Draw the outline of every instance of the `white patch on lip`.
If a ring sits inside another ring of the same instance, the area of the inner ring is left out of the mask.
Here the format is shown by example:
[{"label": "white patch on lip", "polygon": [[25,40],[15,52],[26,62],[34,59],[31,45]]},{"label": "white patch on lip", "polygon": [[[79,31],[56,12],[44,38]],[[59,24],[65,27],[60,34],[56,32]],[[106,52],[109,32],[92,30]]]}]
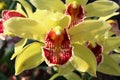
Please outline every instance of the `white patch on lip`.
[{"label": "white patch on lip", "polygon": [[56,35],[61,35],[62,33],[62,28],[60,26],[56,26],[54,29]]},{"label": "white patch on lip", "polygon": [[61,31],[56,31],[56,33],[55,31],[56,35],[61,35]]},{"label": "white patch on lip", "polygon": [[73,7],[75,10],[77,7],[77,5],[74,4]]}]

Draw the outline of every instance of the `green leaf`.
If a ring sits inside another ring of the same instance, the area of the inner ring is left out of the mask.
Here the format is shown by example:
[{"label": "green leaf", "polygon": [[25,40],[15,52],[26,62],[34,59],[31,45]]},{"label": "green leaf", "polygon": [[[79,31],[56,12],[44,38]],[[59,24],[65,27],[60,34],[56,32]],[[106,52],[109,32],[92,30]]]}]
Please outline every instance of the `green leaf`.
[{"label": "green leaf", "polygon": [[89,0],[66,0],[66,4],[69,4],[75,2],[82,5],[86,5],[88,1]]},{"label": "green leaf", "polygon": [[[87,47],[84,46],[82,46],[78,44],[74,44],[74,54],[75,54],[75,56],[77,56],[78,59],[75,58],[77,60],[76,62],[74,62],[74,57],[73,57],[73,65],[78,70],[81,71],[81,69],[83,69],[83,71],[86,71],[86,68],[88,73],[90,73],[92,76],[96,76],[96,67],[97,67],[97,64],[96,64],[96,59],[93,53]],[[81,61],[78,61],[78,60],[81,60],[81,59],[84,60],[84,62],[83,61],[81,62]],[[88,64],[88,67],[87,67]],[[85,62],[87,62],[85,63]],[[83,63],[82,62],[83,62]],[[86,63],[87,63],[87,64]],[[87,68],[88,68],[88,69]]]},{"label": "green leaf", "polygon": [[35,43],[32,43],[26,46],[20,54],[16,57],[15,64],[15,74],[17,75],[24,71],[25,70],[31,69],[36,67],[41,64],[44,60],[44,57],[43,59],[41,52],[42,54],[41,45],[41,44],[37,42],[33,42]]},{"label": "green leaf", "polygon": [[112,1],[102,1],[104,0],[100,1],[101,0],[90,3],[86,6],[85,7],[86,16],[96,16],[100,17],[101,16],[106,16],[115,12],[119,7],[120,6],[116,5],[118,4]]},{"label": "green leaf", "polygon": [[60,0],[30,0],[31,3],[37,8],[43,10],[49,10],[54,12],[58,11],[59,12],[63,12],[65,10],[65,6],[63,2]]},{"label": "green leaf", "polygon": [[103,61],[99,66],[97,70],[97,71],[101,72],[105,74],[111,75],[120,76],[120,66],[108,55],[104,54],[104,60]]},{"label": "green leaf", "polygon": [[4,25],[6,30],[16,35],[17,36],[24,38],[32,39],[44,41],[44,39],[45,35],[48,30],[44,25],[44,27],[41,25],[39,24],[41,23],[34,20],[26,18],[16,17],[15,17],[10,19],[6,21],[5,21]]},{"label": "green leaf", "polygon": [[64,77],[68,80],[83,80],[79,77],[81,76],[79,76],[75,73],[73,72],[71,72],[64,75]]},{"label": "green leaf", "polygon": [[120,44],[120,37],[110,37],[108,38],[103,41],[104,53],[106,53],[113,50],[118,47],[120,46],[119,42]]},{"label": "green leaf", "polygon": [[94,40],[94,39],[99,37],[100,36],[105,34],[105,32],[109,30],[111,26],[107,23],[105,21],[97,20],[87,20],[85,21],[80,24],[73,27],[69,30],[69,33],[71,37],[71,42],[82,41],[86,41],[84,40],[89,41]]}]

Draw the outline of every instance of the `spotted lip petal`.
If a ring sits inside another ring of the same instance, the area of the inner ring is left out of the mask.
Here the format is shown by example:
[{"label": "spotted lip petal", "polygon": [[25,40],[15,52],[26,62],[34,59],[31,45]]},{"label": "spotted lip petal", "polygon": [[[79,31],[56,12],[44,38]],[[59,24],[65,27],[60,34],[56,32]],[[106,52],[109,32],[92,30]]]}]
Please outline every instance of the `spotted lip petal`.
[{"label": "spotted lip petal", "polygon": [[102,62],[103,56],[102,57],[103,47],[102,46],[96,43],[96,45],[94,47],[92,44],[88,44],[87,47],[93,52],[95,56],[97,61],[97,65],[98,65]]},{"label": "spotted lip petal", "polygon": [[70,41],[69,36],[66,31],[65,29],[62,31],[60,35],[57,35],[53,29],[51,29],[49,33],[47,35],[45,41],[46,45],[43,49],[44,57],[45,57],[48,64],[49,65],[62,65],[68,62],[70,59],[72,55],[72,48],[70,44]]},{"label": "spotted lip petal", "polygon": [[73,4],[69,4],[65,12],[66,14],[71,16],[71,25],[70,23],[69,28],[83,21],[85,16],[85,13],[81,5],[76,5],[74,6]]}]

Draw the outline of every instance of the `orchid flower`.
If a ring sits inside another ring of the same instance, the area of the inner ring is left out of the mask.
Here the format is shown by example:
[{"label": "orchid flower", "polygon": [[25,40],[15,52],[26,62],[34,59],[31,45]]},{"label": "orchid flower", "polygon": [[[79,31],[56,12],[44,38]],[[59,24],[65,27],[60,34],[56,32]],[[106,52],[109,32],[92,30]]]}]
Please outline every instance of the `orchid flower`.
[{"label": "orchid flower", "polygon": [[5,36],[4,32],[5,32],[3,24],[5,21],[13,17],[26,17],[20,13],[13,10],[6,10],[2,11],[2,12],[1,16],[2,14],[2,19],[0,21],[0,32],[1,36],[0,34],[1,39],[2,39],[6,38],[3,36]]},{"label": "orchid flower", "polygon": [[[59,13],[54,13],[49,11],[43,10],[38,10],[29,18],[15,17],[11,18],[4,22],[5,29],[10,32],[18,36],[19,37],[36,40],[40,42],[34,42],[28,45],[22,49],[23,50],[19,52],[21,53],[17,55],[15,65],[16,75],[27,69],[30,69],[37,66],[45,60],[48,65],[51,66],[61,66],[66,64],[70,62],[77,68],[81,71],[85,71],[89,70],[94,73],[95,73],[96,61],[94,56],[89,49],[79,44],[77,44],[78,41],[82,41],[80,42],[86,41],[95,40],[96,36],[98,36],[102,35],[107,31],[110,29],[110,25],[104,21],[94,20],[85,21],[78,25],[76,25],[70,29],[68,29],[70,22],[71,21],[69,16]],[[93,67],[88,67],[84,68],[84,66],[82,66],[82,68],[75,65],[81,65],[75,61],[79,59],[81,62],[81,60],[87,65],[88,63],[88,66],[90,65]],[[89,55],[89,59],[94,61],[91,63],[90,61],[86,61],[86,59],[81,55],[78,54],[85,54]],[[45,15],[44,16],[44,17],[41,16]],[[81,58],[82,56],[83,60]],[[38,14],[40,15],[35,15]],[[84,37],[87,36],[89,37]]]},{"label": "orchid flower", "polygon": [[62,1],[58,0],[52,0],[48,1],[44,0],[38,1],[40,0],[30,0],[33,5],[38,9],[49,10],[53,12],[59,12],[67,14],[65,15],[70,15],[71,17],[71,22],[68,28],[72,27],[72,26],[80,23],[86,19],[90,17],[99,17],[106,16],[113,13],[117,10],[118,10],[119,6],[117,5],[118,4],[112,1],[102,0],[98,0],[91,3],[86,3],[89,1],[87,0],[65,0],[65,5]]},{"label": "orchid flower", "polygon": [[[48,1],[40,1],[40,4],[38,0],[30,0],[36,8],[41,9],[45,9],[55,12],[60,12],[65,13],[65,14],[70,16],[71,17],[71,21],[68,28],[69,29],[75,25],[77,25],[81,23],[85,20],[87,20],[87,17],[89,20],[89,17],[103,17],[113,14],[119,7],[115,2],[109,1],[95,1],[91,3],[86,3],[89,1],[87,0],[66,0],[66,3],[65,4],[61,3],[62,2],[58,0],[54,1],[56,0]],[[95,54],[96,54],[98,54],[94,52],[96,51],[97,52],[98,47],[97,49],[97,45],[95,49],[95,50],[93,51],[92,51],[94,54],[95,55],[98,62],[98,64],[102,62],[103,58],[102,56],[102,52],[99,53],[100,54],[99,60],[99,62],[97,58],[98,58]],[[59,4],[57,7],[57,8],[60,7],[59,10],[56,9],[56,6],[54,9],[54,6],[56,5],[52,5],[52,3],[57,3],[57,5],[58,5],[58,2]],[[102,46],[102,44],[100,50],[101,52],[102,48],[101,50]],[[42,4],[46,4],[45,6]],[[106,7],[110,7],[109,9]],[[96,43],[98,44],[97,41]],[[94,50],[94,46],[93,48]],[[102,14],[99,14],[100,13]]]},{"label": "orchid flower", "polygon": [[[101,44],[96,43],[97,39],[100,38],[105,35],[110,30],[111,26],[106,22],[102,20],[84,20],[84,18],[95,16],[99,17],[101,16],[105,16],[114,12],[118,9],[118,5],[115,3],[111,1],[96,1],[92,3],[87,4],[87,0],[66,0],[66,4],[63,3],[59,0],[48,0],[50,1],[44,0],[30,0],[33,5],[37,8],[35,12],[29,15],[29,9],[28,12],[29,17],[24,17],[18,16],[12,17],[4,21],[3,25],[5,30],[19,37],[26,39],[30,39],[35,40],[34,42],[27,45],[22,44],[22,50],[21,47],[13,54],[12,59],[16,57],[15,64],[15,74],[17,75],[24,71],[25,70],[31,69],[38,66],[39,65],[44,61],[49,65],[47,66],[55,66],[60,67],[60,66],[64,67],[64,65],[73,65],[72,69],[75,69],[81,72],[87,72],[94,76],[96,76],[96,70],[97,64],[101,63],[102,59],[102,57],[101,53],[103,52],[102,50],[105,45],[105,43],[102,47]],[[89,41],[92,42],[92,41],[97,44],[94,46],[90,44],[86,46],[83,44]],[[95,52],[94,50],[95,48],[99,49],[100,52]],[[61,74],[63,69],[59,71]],[[107,8],[110,7],[109,9]],[[20,43],[21,44],[24,42]]]}]

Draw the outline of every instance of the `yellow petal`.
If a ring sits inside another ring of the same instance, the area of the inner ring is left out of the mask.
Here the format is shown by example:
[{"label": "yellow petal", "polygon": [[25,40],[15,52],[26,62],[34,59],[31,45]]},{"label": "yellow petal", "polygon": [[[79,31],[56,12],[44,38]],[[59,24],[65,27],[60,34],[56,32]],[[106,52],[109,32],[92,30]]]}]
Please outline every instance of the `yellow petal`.
[{"label": "yellow petal", "polygon": [[[76,57],[75,56],[76,62],[73,66],[80,71],[88,72],[89,73],[93,76],[96,76],[96,70],[97,64],[96,63],[96,59],[93,53],[86,47],[78,44],[74,44],[73,47],[74,45],[74,53]],[[82,66],[79,66],[80,64]],[[77,66],[75,65],[79,65]],[[76,63],[77,63],[78,64],[76,64]]]},{"label": "yellow petal", "polygon": [[19,56],[19,52],[20,54],[23,48],[26,43],[27,39],[23,39],[21,40],[17,43],[15,45],[15,53],[12,55],[11,60],[13,60],[18,54]]},{"label": "yellow petal", "polygon": [[24,38],[33,39],[41,41],[44,41],[45,34],[46,34],[48,30],[44,25],[44,28],[41,24],[40,26],[40,22],[37,22],[37,21],[26,18],[16,17],[10,19],[6,21],[5,21],[4,25],[6,30],[16,35],[17,36]]},{"label": "yellow petal", "polygon": [[104,21],[98,20],[87,20],[85,21],[80,24],[73,27],[69,30],[69,32],[71,39],[72,42],[81,41],[88,41],[91,40],[89,41],[94,40],[100,36],[106,34],[104,33],[110,29],[110,25]]},{"label": "yellow petal", "polygon": [[15,63],[15,74],[17,75],[24,71],[25,70],[31,69],[36,67],[44,61],[44,60],[41,53],[42,52],[41,48],[41,44],[39,42],[35,42],[33,43],[32,43],[26,46],[22,51],[16,58]]},{"label": "yellow petal", "polygon": [[87,0],[66,0],[66,4],[69,4],[75,2],[82,5],[87,5],[85,4],[89,1]]},{"label": "yellow petal", "polygon": [[23,6],[28,16],[33,16],[31,15],[32,13],[32,8],[28,2],[24,0],[18,0],[21,4],[22,5],[17,4],[17,11],[21,12],[20,11],[23,13],[25,13],[21,7]]},{"label": "yellow petal", "polygon": [[65,6],[63,2],[62,4],[62,1],[58,0],[30,0],[31,3],[37,8],[43,10],[49,10],[55,12],[53,11],[63,12],[65,10]]},{"label": "yellow petal", "polygon": [[119,9],[119,5],[113,1],[108,1],[110,0],[106,1],[108,0],[104,1],[106,0],[101,0],[97,1],[90,3],[84,7],[86,14],[86,16],[96,16],[100,17],[101,16],[105,16],[109,15],[113,13],[117,10]]},{"label": "yellow petal", "polygon": [[101,63],[97,70],[98,71],[105,74],[117,76],[120,76],[120,68],[119,64],[115,61],[108,55],[104,54],[104,58],[103,63]]}]

